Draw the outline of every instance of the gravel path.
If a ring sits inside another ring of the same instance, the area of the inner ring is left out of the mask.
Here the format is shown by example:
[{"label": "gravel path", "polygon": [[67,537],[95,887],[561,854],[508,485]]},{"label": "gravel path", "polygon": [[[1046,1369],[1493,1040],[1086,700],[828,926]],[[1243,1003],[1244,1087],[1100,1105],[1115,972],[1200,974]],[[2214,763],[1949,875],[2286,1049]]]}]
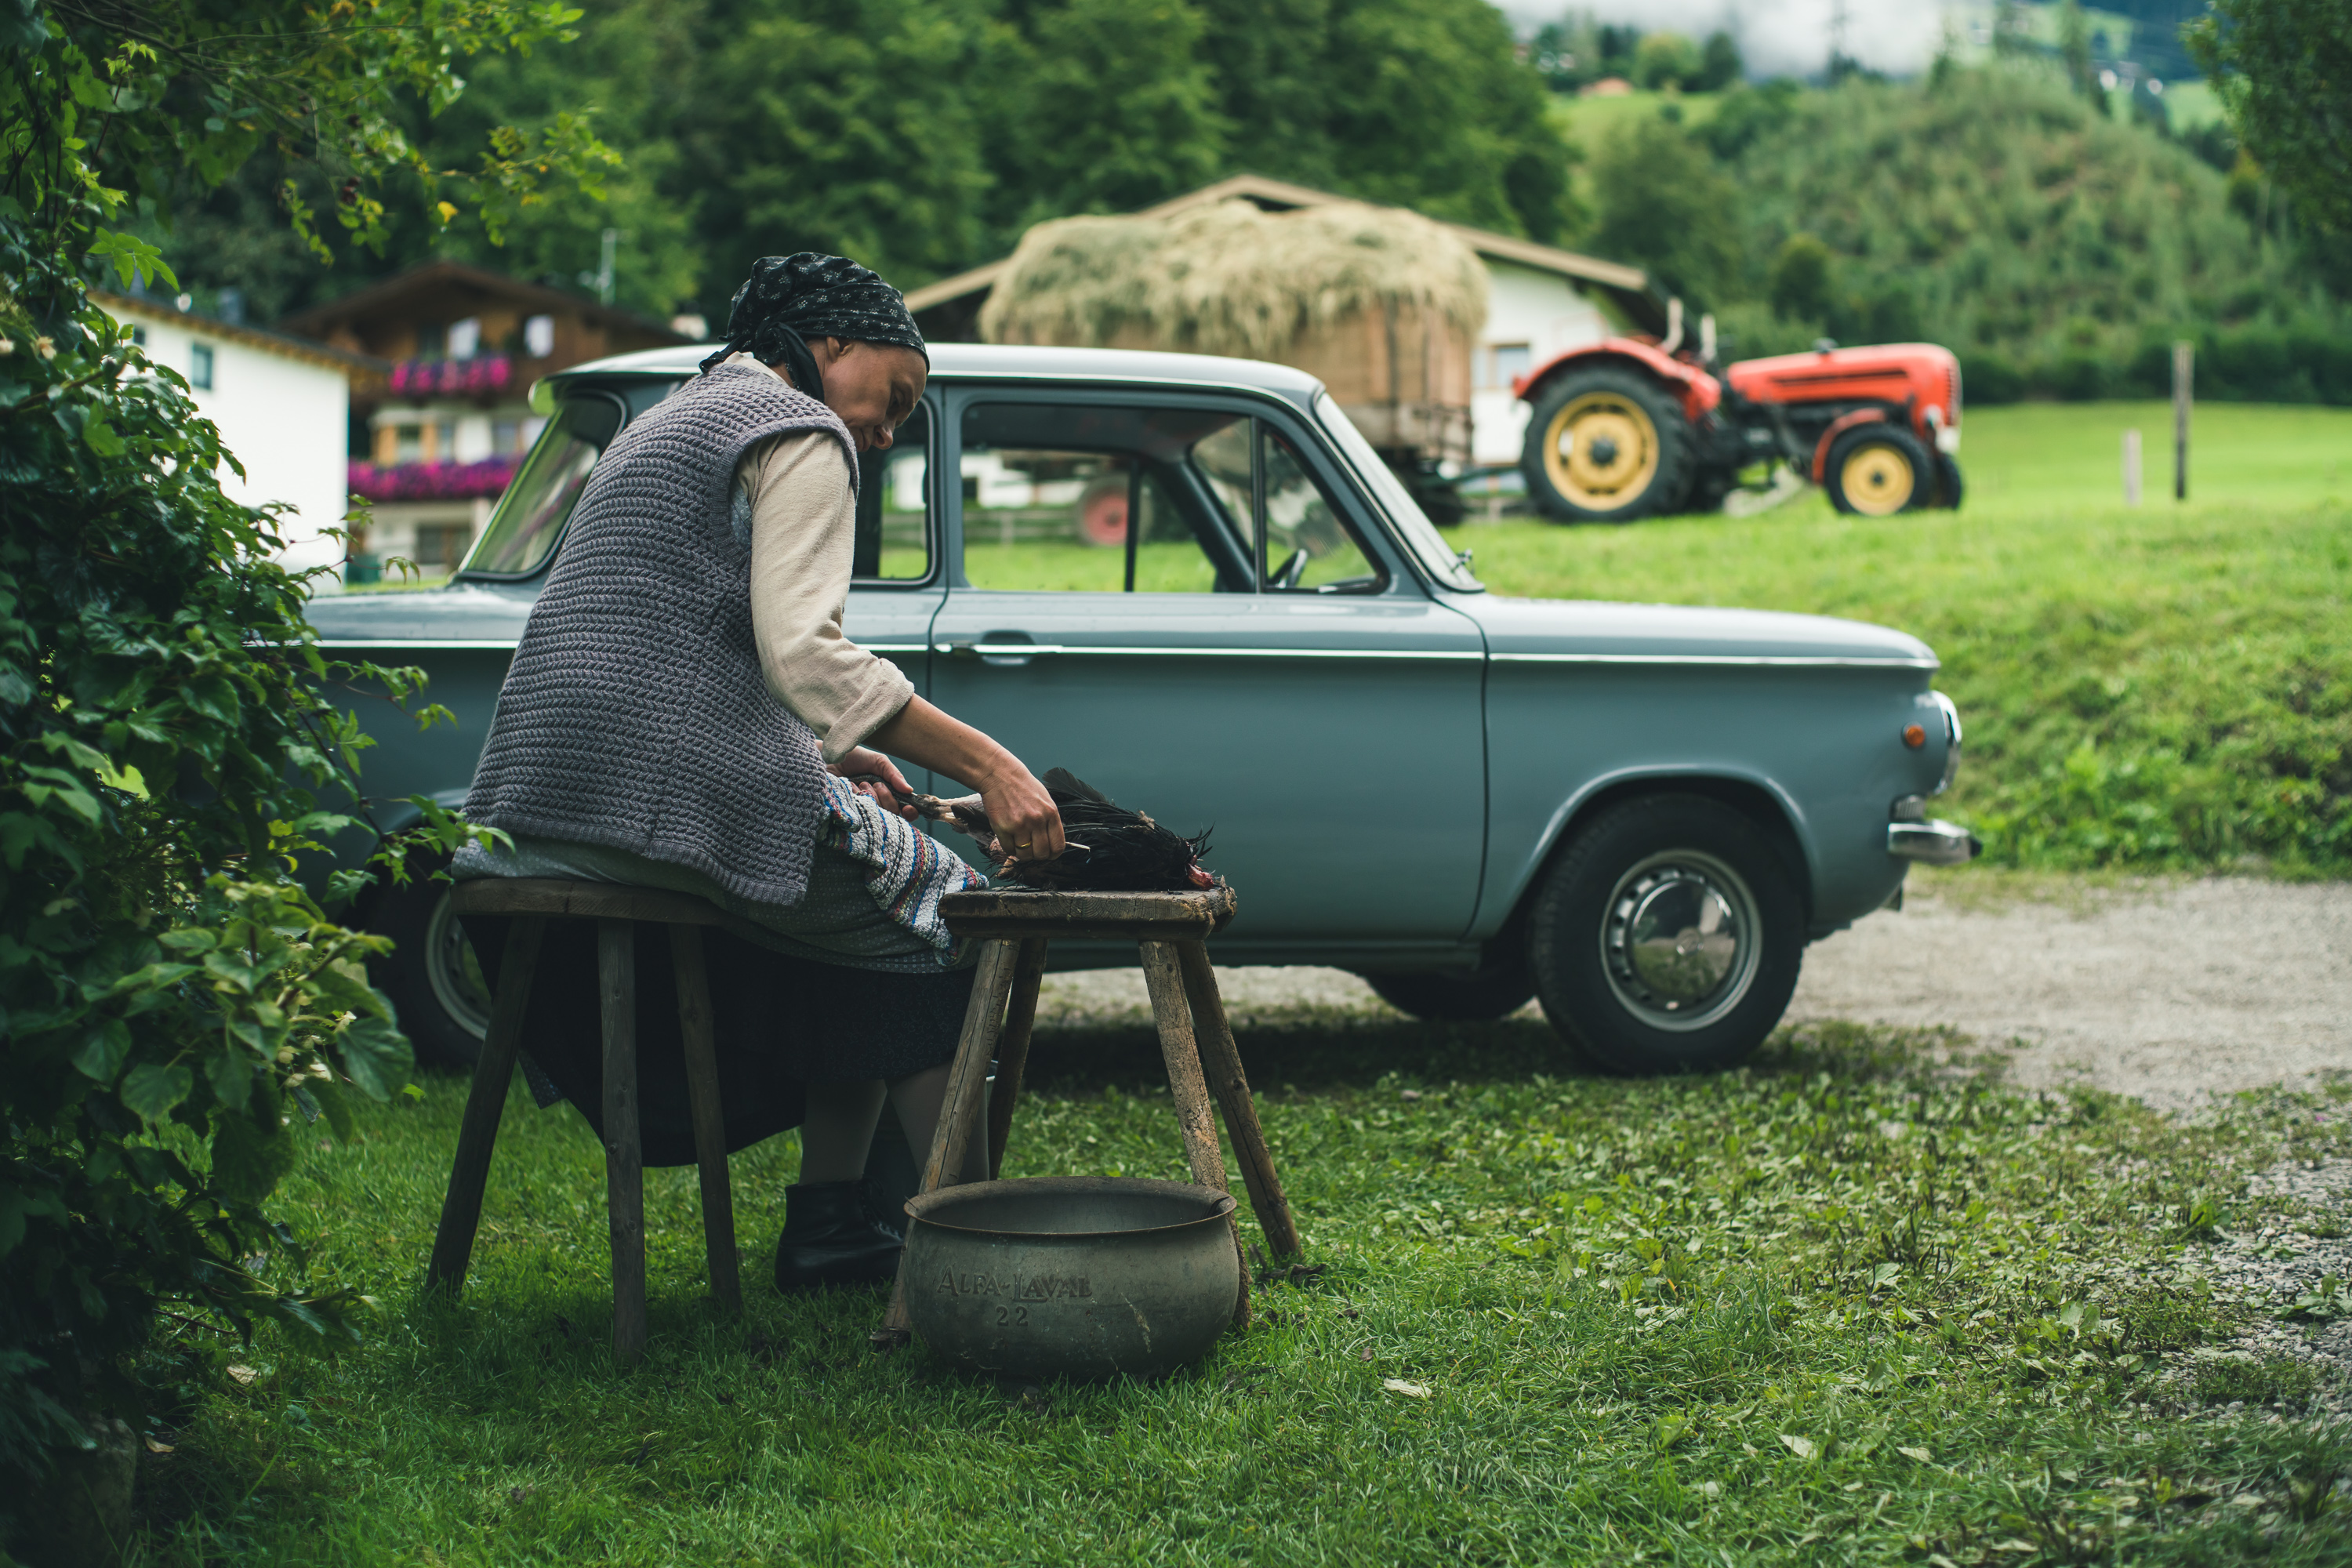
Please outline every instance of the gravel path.
[{"label": "gravel path", "polygon": [[[1878,913],[1811,948],[1789,1018],[1949,1026],[2011,1054],[2012,1076],[2028,1084],[2087,1083],[2182,1109],[2215,1093],[2273,1083],[2302,1087],[2352,1071],[2352,883],[2290,884],[2239,878],[2107,888],[2054,880],[2022,888],[1959,881],[1964,873],[1918,879],[1904,911]],[[1314,1016],[1386,1015],[1388,1010],[1358,977],[1332,969],[1240,967],[1219,972],[1230,1010],[1242,1018],[1303,1022]],[[1051,976],[1041,1002],[1041,1021],[1144,1020],[1150,1012],[1139,973],[1112,971]]]}]

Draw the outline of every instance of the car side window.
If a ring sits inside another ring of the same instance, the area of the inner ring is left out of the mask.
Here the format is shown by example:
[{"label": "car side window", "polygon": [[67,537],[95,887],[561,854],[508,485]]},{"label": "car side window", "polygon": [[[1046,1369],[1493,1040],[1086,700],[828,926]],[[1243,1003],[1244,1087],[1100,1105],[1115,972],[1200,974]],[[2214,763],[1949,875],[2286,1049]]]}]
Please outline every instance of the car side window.
[{"label": "car side window", "polygon": [[1383,579],[1288,437],[1264,420],[1241,420],[1196,444],[1192,460],[1235,528],[1251,537],[1259,591],[1332,593],[1377,590]]},{"label": "car side window", "polygon": [[930,577],[932,543],[930,477],[933,424],[929,405],[919,403],[896,432],[891,447],[863,453],[853,553],[853,576],[861,581],[920,582]]},{"label": "car side window", "polygon": [[1250,545],[1188,458],[1195,445],[1221,429],[1249,425],[1248,417],[1217,410],[1012,402],[970,404],[961,414],[961,479],[964,575],[973,587],[992,590],[1179,593],[1249,592],[1251,585]]}]

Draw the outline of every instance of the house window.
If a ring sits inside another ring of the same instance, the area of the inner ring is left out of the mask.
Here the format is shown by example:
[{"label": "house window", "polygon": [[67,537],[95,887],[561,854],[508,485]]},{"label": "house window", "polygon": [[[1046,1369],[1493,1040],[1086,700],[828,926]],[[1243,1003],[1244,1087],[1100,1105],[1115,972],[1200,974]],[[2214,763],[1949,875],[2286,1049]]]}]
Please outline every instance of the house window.
[{"label": "house window", "polygon": [[1479,354],[1479,385],[1483,388],[1508,389],[1517,377],[1526,374],[1532,365],[1531,346],[1526,343],[1497,343],[1486,346]]},{"label": "house window", "polygon": [[130,341],[135,346],[143,348],[147,342],[147,331],[143,325],[133,323],[130,329]]},{"label": "house window", "polygon": [[420,323],[415,330],[415,345],[414,357],[422,360],[438,359],[444,356],[446,344],[446,331],[442,325],[436,323]]},{"label": "house window", "polygon": [[423,426],[410,424],[394,426],[395,435],[393,446],[393,461],[399,464],[416,463],[424,460],[423,439]]},{"label": "house window", "polygon": [[190,384],[194,390],[212,390],[215,384],[215,353],[211,346],[200,343],[193,346],[191,354]]},{"label": "house window", "polygon": [[442,524],[419,524],[416,530],[415,563],[425,574],[445,573],[452,569],[463,557],[471,539],[471,526],[463,522]]},{"label": "house window", "polygon": [[551,315],[541,314],[529,317],[524,323],[524,336],[526,350],[532,358],[546,358],[552,354],[554,348],[554,321]]},{"label": "house window", "polygon": [[456,425],[452,422],[444,420],[436,423],[434,427],[434,443],[427,460],[445,463],[456,460]]},{"label": "house window", "polygon": [[451,324],[447,330],[446,345],[446,357],[457,360],[467,360],[475,357],[479,351],[481,335],[481,322],[479,318],[467,318]]},{"label": "house window", "polygon": [[522,450],[520,420],[502,419],[494,422],[492,432],[492,450],[494,456],[506,457],[518,455]]}]

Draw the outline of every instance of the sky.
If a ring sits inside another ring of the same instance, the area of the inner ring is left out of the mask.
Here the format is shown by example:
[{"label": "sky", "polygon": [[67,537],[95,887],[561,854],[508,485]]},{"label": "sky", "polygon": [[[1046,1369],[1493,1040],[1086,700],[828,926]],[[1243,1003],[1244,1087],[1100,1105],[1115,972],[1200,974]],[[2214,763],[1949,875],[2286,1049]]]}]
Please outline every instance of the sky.
[{"label": "sky", "polygon": [[1501,7],[1522,34],[1569,9],[1587,11],[1601,22],[1635,24],[1645,31],[1676,31],[1697,39],[1717,29],[1729,31],[1740,44],[1750,76],[1812,75],[1824,69],[1829,51],[1833,11],[1841,5],[1845,15],[1845,52],[1868,68],[1903,76],[1923,70],[1933,58],[1942,32],[1945,10],[1931,0],[1565,0],[1559,5],[1528,4],[1526,0],[1508,0]]}]

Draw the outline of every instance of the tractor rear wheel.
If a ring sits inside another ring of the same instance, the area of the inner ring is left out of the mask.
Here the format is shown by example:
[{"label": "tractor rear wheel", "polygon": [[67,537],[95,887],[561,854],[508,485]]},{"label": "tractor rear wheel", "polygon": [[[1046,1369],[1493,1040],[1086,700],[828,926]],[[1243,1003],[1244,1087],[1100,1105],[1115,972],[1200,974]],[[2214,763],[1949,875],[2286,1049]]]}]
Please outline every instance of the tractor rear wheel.
[{"label": "tractor rear wheel", "polygon": [[1937,505],[1948,510],[1959,510],[1964,495],[1964,484],[1961,471],[1956,458],[1948,454],[1937,452],[1936,462],[1941,483]]},{"label": "tractor rear wheel", "polygon": [[1618,369],[1598,368],[1566,373],[1551,382],[1537,403],[1528,429],[1521,467],[1528,492],[1542,513],[1562,521],[1624,522],[1676,510],[1689,490],[1696,456],[1694,437],[1675,398],[1647,378]]},{"label": "tractor rear wheel", "polygon": [[1891,515],[1931,503],[1940,487],[1940,478],[1927,450],[1907,432],[1891,424],[1875,423],[1860,426],[1841,435],[1831,448],[1825,467],[1826,488],[1832,505],[1838,511],[1873,516]]}]

